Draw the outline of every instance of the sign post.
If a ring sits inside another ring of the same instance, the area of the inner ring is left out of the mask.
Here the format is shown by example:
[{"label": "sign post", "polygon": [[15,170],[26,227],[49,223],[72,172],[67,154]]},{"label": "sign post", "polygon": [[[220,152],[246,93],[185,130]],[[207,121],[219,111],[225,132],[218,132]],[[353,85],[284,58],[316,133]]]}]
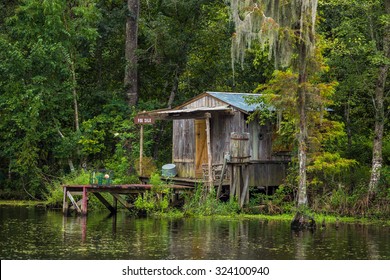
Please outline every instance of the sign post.
[{"label": "sign post", "polygon": [[143,174],[143,144],[144,140],[143,139],[144,129],[144,125],[141,125],[140,132],[140,150],[139,167],[139,171],[140,169],[139,173],[141,173],[138,175],[142,176]]},{"label": "sign post", "polygon": [[147,116],[137,115],[134,120],[135,125],[136,124],[140,124],[141,125],[140,132],[140,149],[139,168],[139,175],[142,176],[143,174],[143,146],[144,138],[144,125],[147,124],[153,124],[155,123],[155,119],[151,116]]}]

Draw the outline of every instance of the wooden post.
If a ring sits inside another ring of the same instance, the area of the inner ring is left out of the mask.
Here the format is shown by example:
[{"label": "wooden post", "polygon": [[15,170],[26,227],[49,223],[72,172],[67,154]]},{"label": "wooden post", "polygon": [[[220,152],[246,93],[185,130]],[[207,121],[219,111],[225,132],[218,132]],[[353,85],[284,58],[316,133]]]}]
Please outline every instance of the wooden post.
[{"label": "wooden post", "polygon": [[85,187],[83,187],[82,199],[82,203],[81,208],[82,215],[87,215],[88,202],[87,195],[87,188]]},{"label": "wooden post", "polygon": [[243,166],[243,176],[244,182],[243,189],[241,195],[241,200],[239,201],[240,203],[240,207],[241,209],[246,201],[247,203],[247,199],[249,198],[249,167],[247,166]]},{"label": "wooden post", "polygon": [[77,204],[73,197],[69,191],[66,191],[66,193],[70,200],[72,204],[78,213],[81,214],[81,210]]},{"label": "wooden post", "polygon": [[223,165],[220,177],[220,180],[217,192],[217,197],[216,195],[217,200],[218,200],[221,194],[222,188],[224,177],[224,175],[226,171],[227,160],[228,160],[226,156],[225,155]]},{"label": "wooden post", "polygon": [[141,124],[140,133],[140,148],[139,165],[139,175],[142,176],[143,174],[143,150],[144,134],[144,125]]},{"label": "wooden post", "polygon": [[230,199],[233,199],[235,194],[235,183],[234,185],[235,179],[235,169],[233,164],[230,164],[230,191],[229,195]]},{"label": "wooden post", "polygon": [[246,164],[250,158],[250,133],[244,132],[231,132],[230,141],[230,147],[231,163],[233,166],[235,179],[233,181],[232,179],[233,185],[231,188],[235,194],[237,201],[242,208],[242,206],[247,196],[248,187],[249,183],[248,170]]},{"label": "wooden post", "polygon": [[115,210],[115,212],[117,212],[117,208],[118,200],[116,196],[112,195],[113,199],[113,207]]},{"label": "wooden post", "polygon": [[[114,203],[118,202],[122,204],[126,209],[131,210],[133,207],[133,205],[129,204],[126,200],[121,197],[120,194],[112,193],[110,194],[112,195],[114,199]],[[117,208],[116,205],[114,206],[115,210],[115,212]]]},{"label": "wooden post", "polygon": [[68,209],[67,194],[67,188],[65,187],[63,187],[63,215],[67,215],[68,213]]},{"label": "wooden post", "polygon": [[209,191],[210,191],[213,186],[212,161],[211,144],[210,125],[210,120],[211,116],[210,112],[205,114],[206,118],[206,130],[207,144],[208,162],[208,169],[209,177],[208,175]]},{"label": "wooden post", "polygon": [[86,216],[82,216],[81,218],[81,222],[82,236],[82,242],[85,242],[86,241],[87,233],[87,218]]},{"label": "wooden post", "polygon": [[246,199],[245,202],[247,204],[249,204],[250,198],[249,188],[250,172],[250,167],[248,164],[246,167],[247,171],[246,172],[245,182],[245,185],[247,185]]},{"label": "wooden post", "polygon": [[111,214],[112,216],[112,231],[115,235],[117,231],[117,215],[115,214]]},{"label": "wooden post", "polygon": [[242,167],[239,165],[238,165],[234,167],[237,169],[236,174],[235,184],[236,190],[236,195],[237,201],[239,204],[241,197],[241,193],[242,171]]},{"label": "wooden post", "polygon": [[112,213],[116,213],[116,211],[110,204],[101,194],[97,192],[93,192],[93,193],[99,200],[103,205],[105,205],[108,210]]}]

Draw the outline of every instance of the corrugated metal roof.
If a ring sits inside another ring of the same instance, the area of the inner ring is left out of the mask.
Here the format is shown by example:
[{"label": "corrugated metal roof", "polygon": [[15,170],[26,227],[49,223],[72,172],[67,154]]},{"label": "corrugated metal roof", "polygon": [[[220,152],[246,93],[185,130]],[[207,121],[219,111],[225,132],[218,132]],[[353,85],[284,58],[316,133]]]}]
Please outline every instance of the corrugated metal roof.
[{"label": "corrugated metal roof", "polygon": [[260,94],[244,93],[238,93],[218,92],[205,92],[208,94],[220,100],[221,101],[226,103],[243,111],[248,113],[251,112],[255,111],[255,109],[264,107],[264,104],[262,103],[253,104],[249,105],[246,101],[246,97],[252,96],[254,97],[258,97],[262,95]]}]

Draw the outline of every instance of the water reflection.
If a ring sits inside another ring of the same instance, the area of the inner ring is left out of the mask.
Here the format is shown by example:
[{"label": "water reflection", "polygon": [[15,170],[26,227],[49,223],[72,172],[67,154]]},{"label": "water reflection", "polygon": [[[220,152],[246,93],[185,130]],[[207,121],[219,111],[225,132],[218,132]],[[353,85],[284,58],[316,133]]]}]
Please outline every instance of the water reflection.
[{"label": "water reflection", "polygon": [[289,222],[254,220],[222,219],[142,219],[131,217],[125,212],[109,217],[106,213],[90,213],[88,217],[63,217],[61,212],[48,211],[32,208],[1,207],[0,212],[0,259],[7,259],[282,259],[390,259],[390,227],[342,224],[337,228],[329,224],[325,229],[318,229],[314,232],[294,232],[290,230]]}]

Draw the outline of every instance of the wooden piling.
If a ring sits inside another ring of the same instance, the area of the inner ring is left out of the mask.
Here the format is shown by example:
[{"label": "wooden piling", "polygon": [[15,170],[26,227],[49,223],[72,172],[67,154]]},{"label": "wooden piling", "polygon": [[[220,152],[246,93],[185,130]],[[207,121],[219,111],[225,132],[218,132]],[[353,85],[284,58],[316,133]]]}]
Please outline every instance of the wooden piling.
[{"label": "wooden piling", "polygon": [[241,167],[244,169],[243,174],[243,179],[244,183],[242,193],[241,192],[240,207],[242,208],[244,204],[245,203],[249,202],[249,166],[246,165],[246,166]]},{"label": "wooden piling", "polygon": [[[118,202],[127,209],[129,210],[134,207],[132,206],[134,205],[130,205],[126,200],[122,198],[119,194],[112,193],[110,194],[114,197],[114,201],[117,201]],[[116,205],[114,208],[116,209]]]},{"label": "wooden piling", "polygon": [[231,160],[230,164],[232,169],[232,173],[231,186],[230,198],[236,197],[237,201],[242,209],[242,207],[249,199],[249,169],[248,164],[250,156],[250,134],[245,132],[241,133],[233,132],[231,134],[230,150]]},{"label": "wooden piling", "polygon": [[67,189],[65,186],[63,189],[63,215],[67,215],[68,213],[68,209],[67,194]]},{"label": "wooden piling", "polygon": [[87,188],[85,187],[83,187],[82,199],[81,214],[85,216],[86,214],[87,216],[88,205]]},{"label": "wooden piling", "polygon": [[118,200],[117,197],[113,195],[112,194],[113,198],[113,205],[112,205],[115,210],[116,213],[117,211],[117,206],[118,202],[117,204]]},{"label": "wooden piling", "polygon": [[228,160],[226,156],[225,155],[224,160],[221,172],[219,185],[218,186],[216,198],[219,199],[221,194],[223,182],[224,180],[224,176],[226,171],[227,163]]}]

